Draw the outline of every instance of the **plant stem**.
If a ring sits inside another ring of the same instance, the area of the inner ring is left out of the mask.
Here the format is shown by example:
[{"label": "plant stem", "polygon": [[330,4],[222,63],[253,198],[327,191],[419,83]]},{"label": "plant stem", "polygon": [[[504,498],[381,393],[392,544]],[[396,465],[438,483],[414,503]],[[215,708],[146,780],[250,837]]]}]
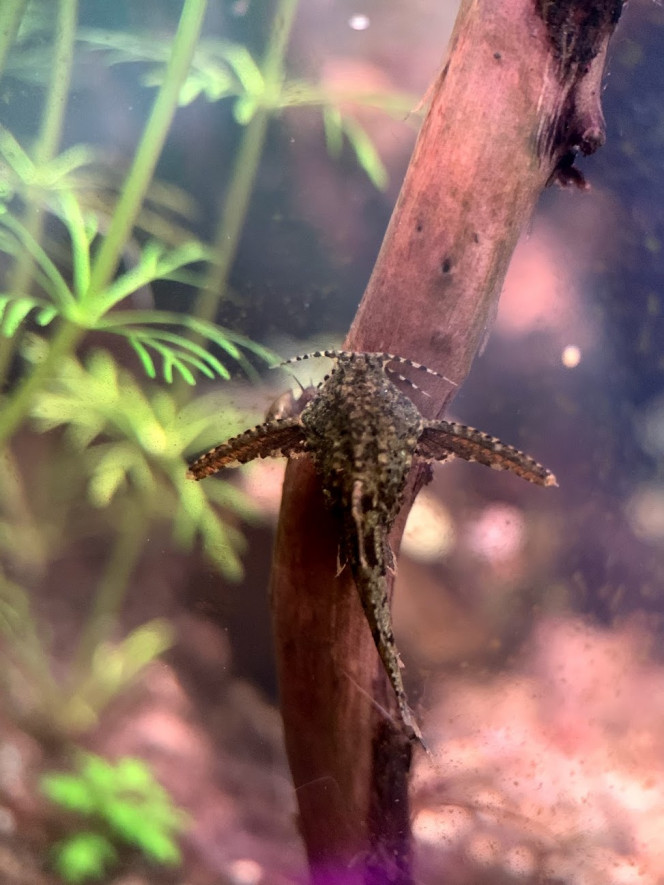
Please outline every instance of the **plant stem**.
[{"label": "plant stem", "polygon": [[27,4],[27,0],[4,0],[0,5],[0,77],[4,69],[7,56],[17,34],[24,11]]},{"label": "plant stem", "polygon": [[185,0],[164,79],[156,99],[107,232],[95,260],[91,274],[88,296],[93,298],[107,286],[114,274],[125,244],[129,237],[150,183],[171,123],[177,108],[180,90],[188,72],[198,39],[207,5],[207,0]]},{"label": "plant stem", "polygon": [[[60,0],[56,23],[52,73],[49,90],[47,94],[38,137],[34,147],[32,159],[37,172],[51,161],[57,152],[61,137],[71,79],[78,14],[78,0]],[[9,282],[9,289],[18,293],[24,293],[28,291],[33,269],[33,258],[26,248],[14,267]],[[28,233],[36,242],[40,242],[44,223],[43,207],[28,193],[24,225]],[[14,352],[16,337],[0,341],[0,378],[4,378]]]},{"label": "plant stem", "polygon": [[62,359],[75,347],[85,330],[67,321],[63,321],[51,341],[47,355],[42,362],[37,364],[32,371],[20,385],[16,391],[6,399],[0,412],[0,446],[5,443],[12,434],[20,425],[28,413],[33,401],[34,396],[44,382],[52,377]]},{"label": "plant stem", "polygon": [[[194,316],[210,321],[215,319],[219,301],[224,296],[230,271],[236,254],[241,233],[244,226],[259,163],[263,150],[268,123],[274,110],[272,101],[268,101],[265,105],[258,108],[244,131],[235,159],[229,187],[223,201],[213,246],[217,261],[210,267],[194,308]],[[272,29],[261,68],[267,91],[273,95],[278,95],[282,87],[284,76],[284,59],[299,0],[279,0]]]},{"label": "plant stem", "polygon": [[130,585],[130,578],[140,557],[144,545],[146,519],[144,506],[128,502],[127,507],[112,550],[93,603],[91,611],[84,626],[74,661],[74,679],[85,679],[94,653],[100,642],[105,640],[114,626]]},{"label": "plant stem", "polygon": [[71,80],[78,15],[78,0],[61,0],[56,26],[52,77],[43,116],[38,140],[35,146],[33,160],[37,168],[46,164],[54,157],[58,149],[61,137]]}]

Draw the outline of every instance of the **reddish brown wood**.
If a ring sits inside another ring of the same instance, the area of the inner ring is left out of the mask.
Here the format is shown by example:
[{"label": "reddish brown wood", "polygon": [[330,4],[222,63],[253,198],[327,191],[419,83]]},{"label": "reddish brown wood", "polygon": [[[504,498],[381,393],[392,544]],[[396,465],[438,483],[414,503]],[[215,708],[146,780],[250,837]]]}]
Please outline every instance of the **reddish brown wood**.
[{"label": "reddish brown wood", "polygon": [[[390,351],[423,362],[461,384],[492,321],[510,257],[542,189],[552,177],[581,184],[570,165],[576,145],[588,153],[604,141],[599,89],[606,44],[615,22],[616,0],[560,0],[557,16],[549,0],[463,0],[446,62],[430,95],[431,103],[376,265],[346,343],[352,349]],[[288,465],[273,566],[272,602],[286,742],[300,809],[300,825],[316,883],[411,883],[407,782],[411,753],[394,718],[393,704],[354,587],[347,571],[336,577],[337,528],[325,508],[312,464],[305,460]],[[418,397],[424,414],[440,415],[455,392],[445,381],[427,385],[431,398]],[[587,28],[570,41],[567,30],[579,26]],[[392,538],[397,545],[400,526]]]}]

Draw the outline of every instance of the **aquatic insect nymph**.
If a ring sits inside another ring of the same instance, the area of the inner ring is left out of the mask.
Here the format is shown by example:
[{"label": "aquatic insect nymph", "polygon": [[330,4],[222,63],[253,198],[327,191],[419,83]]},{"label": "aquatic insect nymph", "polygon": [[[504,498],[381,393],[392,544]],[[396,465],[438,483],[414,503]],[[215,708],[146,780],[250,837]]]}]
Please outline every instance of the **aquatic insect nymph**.
[{"label": "aquatic insect nymph", "polygon": [[[403,502],[403,493],[410,468],[418,462],[446,461],[456,457],[515,473],[528,481],[544,486],[557,485],[553,474],[529,456],[491,436],[455,422],[425,419],[412,401],[390,377],[389,363],[401,364],[435,375],[439,374],[411,361],[391,354],[339,351],[323,351],[297,357],[288,362],[322,356],[336,360],[334,367],[297,415],[272,419],[217,446],[191,463],[188,475],[198,481],[236,462],[246,463],[256,458],[311,456],[321,478],[326,501],[340,522],[340,563],[351,570],[375,644],[393,688],[402,720],[411,735],[419,736],[419,730],[408,705],[402,680],[399,658],[393,636],[387,589],[387,573],[394,570],[394,559],[388,536]],[[416,386],[398,374],[395,378]]]}]

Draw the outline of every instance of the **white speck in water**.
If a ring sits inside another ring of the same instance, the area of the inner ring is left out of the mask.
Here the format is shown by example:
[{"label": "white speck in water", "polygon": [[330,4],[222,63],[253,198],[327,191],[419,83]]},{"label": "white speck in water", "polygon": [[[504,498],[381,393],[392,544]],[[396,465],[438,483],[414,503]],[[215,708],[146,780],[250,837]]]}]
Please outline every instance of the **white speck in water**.
[{"label": "white speck in water", "polygon": [[263,868],[255,861],[251,859],[239,859],[232,862],[229,869],[231,880],[235,885],[259,885],[263,880]]},{"label": "white speck in water", "polygon": [[355,14],[349,19],[348,23],[351,29],[358,31],[362,31],[367,29],[370,25],[370,20],[368,16],[363,14]]},{"label": "white speck in water", "polygon": [[574,368],[578,366],[581,360],[581,351],[579,347],[575,345],[567,345],[562,352],[561,359],[564,366],[568,368]]}]

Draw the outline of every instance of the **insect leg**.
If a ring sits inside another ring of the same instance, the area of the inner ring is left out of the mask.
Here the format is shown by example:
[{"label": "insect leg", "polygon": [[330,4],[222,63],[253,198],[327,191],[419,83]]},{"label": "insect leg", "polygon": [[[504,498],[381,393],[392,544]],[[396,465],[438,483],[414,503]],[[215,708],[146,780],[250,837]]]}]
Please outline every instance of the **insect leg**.
[{"label": "insect leg", "polygon": [[530,482],[544,486],[556,486],[557,482],[553,473],[526,454],[511,446],[504,444],[498,439],[475,429],[457,423],[442,420],[428,422],[421,434],[414,456],[424,460],[446,460],[452,457],[458,457],[468,461],[476,461],[497,470],[508,470]]},{"label": "insect leg", "polygon": [[200,480],[235,463],[246,463],[257,458],[288,456],[296,456],[306,451],[304,430],[296,417],[282,420],[276,420],[259,425],[215,447],[195,460],[190,466],[187,474],[189,478]]}]

